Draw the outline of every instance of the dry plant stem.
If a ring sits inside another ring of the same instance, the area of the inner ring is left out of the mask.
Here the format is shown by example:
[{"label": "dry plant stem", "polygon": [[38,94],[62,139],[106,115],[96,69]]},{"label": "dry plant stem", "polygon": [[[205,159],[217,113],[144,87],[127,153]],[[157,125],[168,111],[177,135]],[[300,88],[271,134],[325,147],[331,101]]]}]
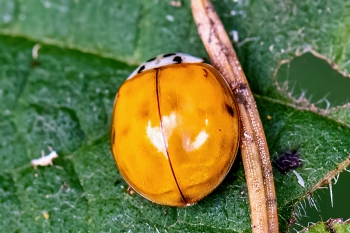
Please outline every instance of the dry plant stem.
[{"label": "dry plant stem", "polygon": [[241,151],[247,182],[251,213],[252,229],[253,232],[278,232],[278,225],[277,206],[275,190],[271,164],[265,136],[262,125],[256,106],[256,104],[240,64],[227,34],[211,3],[207,0],[192,0],[191,4],[194,19],[197,25],[199,34],[214,65],[223,75],[232,87],[234,91],[239,107],[242,125],[241,140]]}]

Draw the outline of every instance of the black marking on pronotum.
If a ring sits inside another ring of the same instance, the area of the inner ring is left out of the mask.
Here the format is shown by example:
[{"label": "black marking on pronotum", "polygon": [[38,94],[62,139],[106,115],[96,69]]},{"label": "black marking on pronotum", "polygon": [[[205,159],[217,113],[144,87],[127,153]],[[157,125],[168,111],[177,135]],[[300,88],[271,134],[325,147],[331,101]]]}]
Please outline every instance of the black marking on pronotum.
[{"label": "black marking on pronotum", "polygon": [[163,55],[164,59],[166,57],[172,56],[177,54],[175,53],[167,53],[169,54],[165,54]]},{"label": "black marking on pronotum", "polygon": [[182,58],[179,56],[175,56],[173,60],[176,64],[178,64],[182,62]]},{"label": "black marking on pronotum", "polygon": [[234,117],[234,113],[233,109],[230,105],[226,104],[225,103],[225,107],[227,111],[231,117]]},{"label": "black marking on pronotum", "polygon": [[137,73],[140,73],[145,69],[145,65],[143,65],[138,69]]},{"label": "black marking on pronotum", "polygon": [[289,171],[289,170],[298,168],[298,167],[302,166],[302,161],[301,161],[299,156],[300,156],[296,149],[291,151],[283,152],[274,162],[278,171],[282,174],[284,174]]},{"label": "black marking on pronotum", "polygon": [[156,58],[157,57],[152,57],[154,58],[151,58],[145,62],[150,62],[155,60]]}]

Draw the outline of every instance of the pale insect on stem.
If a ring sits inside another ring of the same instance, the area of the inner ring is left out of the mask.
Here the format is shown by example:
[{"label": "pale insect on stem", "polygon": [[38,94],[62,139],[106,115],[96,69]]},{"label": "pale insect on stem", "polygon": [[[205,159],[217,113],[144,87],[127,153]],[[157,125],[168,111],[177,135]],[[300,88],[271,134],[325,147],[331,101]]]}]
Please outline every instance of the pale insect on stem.
[{"label": "pale insect on stem", "polygon": [[229,38],[211,3],[207,0],[192,0],[191,4],[193,16],[198,28],[198,32],[210,57],[213,64],[222,74],[227,81],[232,87],[239,107],[241,123],[241,151],[246,177],[248,189],[248,195],[250,203],[252,231],[253,233],[262,232],[278,232],[278,226],[277,203],[271,164],[265,136],[255,101],[248,85],[248,83]]}]

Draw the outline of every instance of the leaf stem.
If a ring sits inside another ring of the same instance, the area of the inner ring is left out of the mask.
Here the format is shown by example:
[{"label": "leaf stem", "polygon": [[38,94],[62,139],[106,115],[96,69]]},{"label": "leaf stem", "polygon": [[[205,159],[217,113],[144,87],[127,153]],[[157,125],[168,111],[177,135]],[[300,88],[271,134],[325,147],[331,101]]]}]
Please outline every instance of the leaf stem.
[{"label": "leaf stem", "polygon": [[247,80],[227,34],[222,24],[209,0],[192,0],[191,4],[193,16],[198,28],[198,32],[211,59],[213,64],[222,74],[232,88],[238,103],[242,127],[240,144],[242,156],[247,182],[250,205],[252,226],[252,232],[278,232],[277,203],[271,164],[265,136],[255,101],[249,87]]}]

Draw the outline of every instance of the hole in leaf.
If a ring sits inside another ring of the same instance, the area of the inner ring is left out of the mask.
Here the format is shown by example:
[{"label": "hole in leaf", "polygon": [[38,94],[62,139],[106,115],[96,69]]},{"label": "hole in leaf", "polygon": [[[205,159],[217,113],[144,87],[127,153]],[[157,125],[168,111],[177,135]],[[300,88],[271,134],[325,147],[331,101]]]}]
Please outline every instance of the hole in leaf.
[{"label": "hole in leaf", "polygon": [[298,99],[303,96],[306,99],[312,104],[319,108],[326,109],[337,106],[342,106],[350,101],[350,78],[344,76],[337,71],[333,69],[327,61],[313,55],[313,54],[309,52],[295,58],[288,63],[282,64],[277,71],[276,78],[280,86],[291,94],[293,98]]}]

